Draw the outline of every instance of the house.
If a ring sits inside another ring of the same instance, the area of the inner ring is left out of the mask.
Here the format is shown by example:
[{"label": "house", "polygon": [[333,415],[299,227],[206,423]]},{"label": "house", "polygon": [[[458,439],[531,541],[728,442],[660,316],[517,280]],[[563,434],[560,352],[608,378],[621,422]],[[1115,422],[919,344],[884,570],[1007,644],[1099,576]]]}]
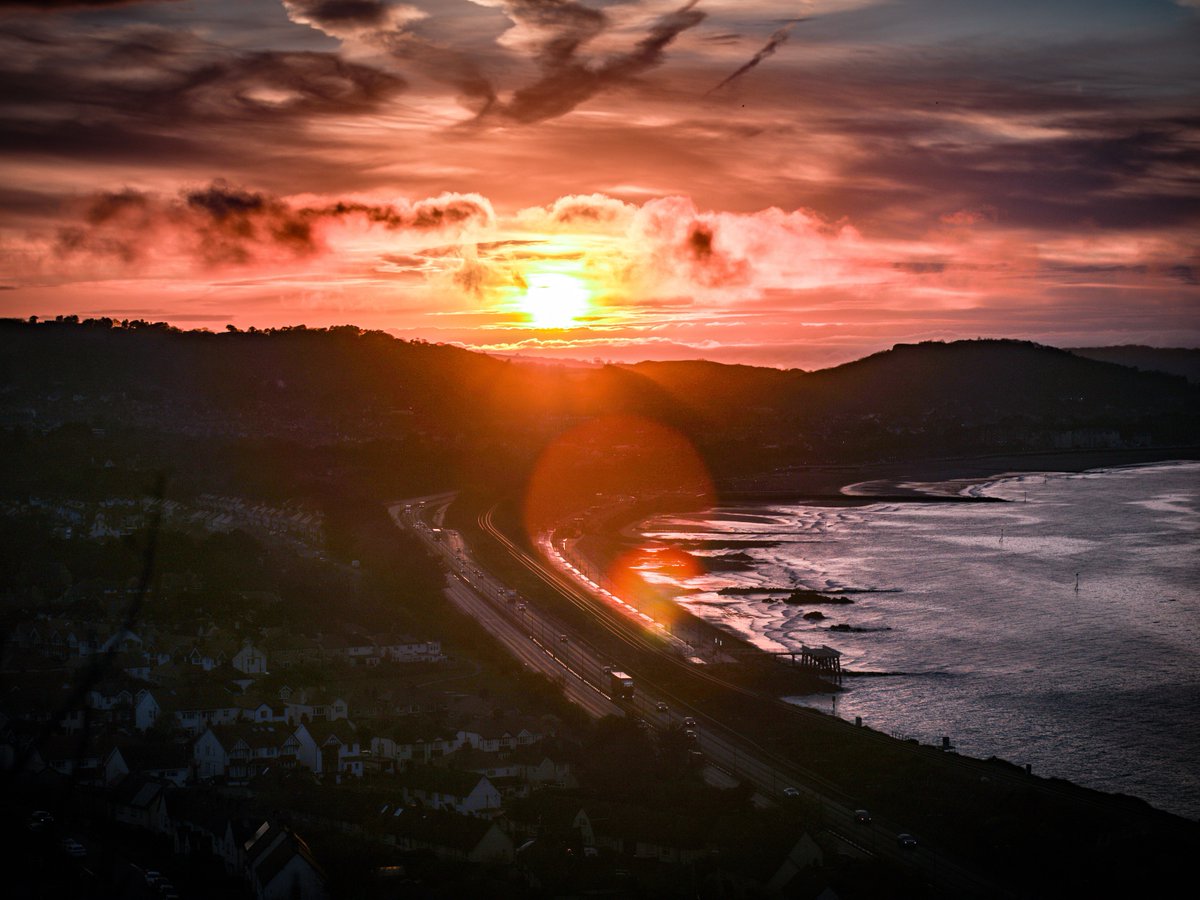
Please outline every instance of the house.
[{"label": "house", "polygon": [[824,855],[820,848],[809,834],[805,833],[800,836],[772,876],[767,882],[766,887],[768,894],[780,894],[799,872],[811,866],[820,866],[824,860]]},{"label": "house", "polygon": [[241,648],[232,658],[230,662],[234,669],[246,674],[263,674],[267,672],[267,655],[264,651],[253,646],[252,642],[247,638]]},{"label": "house", "polygon": [[588,813],[598,847],[606,847],[623,856],[638,859],[650,859],[669,864],[692,863],[709,853],[706,839],[710,823],[694,817],[682,816],[667,810],[638,805],[607,803],[597,803],[589,806]]},{"label": "house", "polygon": [[322,647],[316,640],[311,638],[278,631],[268,630],[268,636],[264,641],[265,647],[264,652],[268,653],[277,668],[286,669],[295,664],[318,661],[322,658]]},{"label": "house", "polygon": [[171,710],[177,727],[193,735],[211,726],[237,723],[241,717],[241,708],[236,697],[220,686],[200,682],[166,692],[161,698],[163,707]]},{"label": "house", "polygon": [[314,773],[319,771],[320,765],[320,751],[308,727],[303,724],[295,725],[281,747],[281,762],[288,768],[302,767]]},{"label": "house", "polygon": [[130,744],[123,746],[114,746],[103,760],[104,783],[110,785],[116,784],[132,774],[149,776],[181,787],[189,781],[192,766],[191,753],[186,744]]},{"label": "house", "polygon": [[110,798],[111,819],[116,823],[149,831],[158,834],[169,834],[171,830],[166,801],[167,792],[174,786],[170,782],[143,774],[130,774],[117,785]]},{"label": "house", "polygon": [[383,827],[386,835],[397,847],[407,850],[428,850],[441,859],[460,860],[475,863],[508,863],[514,859],[514,846],[511,838],[500,829],[494,821],[445,811],[400,807],[385,810],[386,822]]},{"label": "house", "polygon": [[112,749],[112,740],[107,738],[93,738],[83,741],[79,735],[49,735],[39,740],[37,746],[40,760],[58,773],[72,778],[76,783],[95,784],[100,785],[104,783],[104,759]]},{"label": "house", "polygon": [[246,843],[245,858],[246,873],[256,900],[323,900],[329,896],[325,884],[325,876],[303,840],[288,828],[277,826],[264,826]]},{"label": "house", "polygon": [[130,653],[120,655],[115,661],[116,667],[122,671],[125,675],[134,680],[149,683],[152,679],[152,671],[153,667],[150,655],[146,653]]},{"label": "house", "polygon": [[378,648],[379,655],[384,659],[395,662],[439,662],[444,660],[440,642],[435,640],[421,641],[410,637],[376,636],[374,640]]},{"label": "house", "polygon": [[213,728],[208,728],[191,742],[192,762],[196,778],[202,780],[207,780],[225,775],[229,764],[229,752],[218,733]]},{"label": "house", "polygon": [[96,685],[87,691],[85,698],[88,707],[93,710],[103,712],[110,712],[124,706],[132,706],[133,695],[129,689],[123,685],[112,682],[103,682]]},{"label": "house", "polygon": [[161,709],[150,690],[143,688],[135,693],[132,706],[133,725],[136,730],[145,731],[152,727],[158,722]]},{"label": "house", "polygon": [[99,645],[98,652],[107,653],[111,651],[115,653],[128,653],[141,650],[143,645],[143,639],[128,629],[119,629]]},{"label": "house", "polygon": [[214,728],[221,745],[228,753],[226,776],[232,782],[243,782],[258,775],[281,759],[284,745],[292,729],[286,725],[274,723],[240,723],[233,725]]},{"label": "house", "polygon": [[519,840],[534,838],[549,846],[578,853],[585,847],[596,847],[596,833],[582,800],[556,792],[541,791],[515,802],[506,808],[506,817]]},{"label": "house", "polygon": [[326,721],[315,721],[304,727],[313,740],[317,751],[316,764],[313,770],[319,774],[346,774],[361,778],[363,773],[360,743],[354,725],[347,720]]},{"label": "house", "polygon": [[571,788],[577,786],[578,782],[574,774],[573,767],[570,762],[560,759],[556,759],[530,748],[530,754],[522,754],[520,759],[523,763],[523,778],[529,785],[552,785]]},{"label": "house", "polygon": [[219,848],[224,837],[229,819],[223,804],[214,794],[192,790],[168,792],[167,799],[168,812],[173,828],[174,852],[178,855],[204,860],[221,858]]},{"label": "house", "polygon": [[539,725],[531,721],[509,722],[478,719],[462,727],[455,734],[459,746],[467,746],[487,752],[498,752],[502,750],[510,750],[536,743],[544,737],[544,733]]},{"label": "house", "polygon": [[416,766],[397,776],[406,801],[418,803],[427,808],[451,810],[458,813],[485,816],[498,814],[501,810],[501,794],[488,778],[475,773],[444,769],[428,766]]},{"label": "house", "polygon": [[224,831],[216,846],[217,856],[223,861],[226,872],[232,874],[244,871],[246,862],[246,846],[251,843],[260,830],[266,829],[268,825],[263,819],[251,817],[235,817],[227,820]]},{"label": "house", "polygon": [[194,645],[183,656],[182,660],[185,664],[199,668],[207,672],[219,667],[226,662],[227,656],[224,649],[202,648]]},{"label": "house", "polygon": [[241,712],[241,719],[246,721],[261,722],[290,722],[287,706],[283,704],[274,705],[251,696],[244,696],[236,699]]},{"label": "house", "polygon": [[322,719],[332,721],[348,718],[349,706],[345,699],[339,696],[333,696],[321,691],[302,690],[298,693],[294,692],[286,702],[285,713],[286,721],[294,723],[310,722]]},{"label": "house", "polygon": [[439,735],[433,723],[414,721],[405,721],[394,726],[387,735],[372,737],[370,748],[373,756],[393,760],[399,768],[412,763],[427,763],[455,751],[458,745],[456,738]]}]

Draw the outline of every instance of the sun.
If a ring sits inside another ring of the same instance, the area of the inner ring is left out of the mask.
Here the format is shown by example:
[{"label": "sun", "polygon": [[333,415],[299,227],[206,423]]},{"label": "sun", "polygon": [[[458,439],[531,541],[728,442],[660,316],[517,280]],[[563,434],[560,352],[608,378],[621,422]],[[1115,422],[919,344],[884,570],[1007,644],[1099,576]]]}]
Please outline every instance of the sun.
[{"label": "sun", "polygon": [[527,288],[524,296],[519,302],[521,309],[530,316],[531,325],[539,328],[562,329],[574,327],[578,319],[587,313],[590,307],[591,292],[583,281],[571,275],[560,273],[532,273],[525,276]]}]

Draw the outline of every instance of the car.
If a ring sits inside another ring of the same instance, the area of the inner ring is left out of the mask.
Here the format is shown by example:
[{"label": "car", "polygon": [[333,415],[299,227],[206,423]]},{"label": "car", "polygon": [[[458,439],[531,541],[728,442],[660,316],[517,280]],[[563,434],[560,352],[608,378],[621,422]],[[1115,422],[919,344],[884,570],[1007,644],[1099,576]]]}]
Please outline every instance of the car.
[{"label": "car", "polygon": [[800,792],[797,788],[788,786],[783,789],[783,796],[787,798],[800,798]]},{"label": "car", "polygon": [[156,887],[167,880],[162,874],[156,870],[148,869],[143,874],[146,884],[152,887]]},{"label": "car", "polygon": [[28,830],[35,832],[44,832],[50,830],[53,826],[55,821],[53,815],[47,811],[43,810],[35,810],[30,815],[27,825]]},{"label": "car", "polygon": [[65,854],[74,858],[83,858],[87,856],[87,850],[83,845],[73,838],[64,838],[61,843],[62,850]]},{"label": "car", "polygon": [[560,643],[567,643],[569,640],[568,635],[564,633],[565,634],[560,634],[559,639]]},{"label": "car", "polygon": [[918,845],[917,839],[909,833],[901,833],[897,835],[897,843],[899,847],[904,850],[914,850]]},{"label": "car", "polygon": [[694,729],[684,729],[683,733],[686,740],[690,743],[694,743],[698,741],[698,732]]},{"label": "car", "polygon": [[660,701],[656,703],[656,711],[660,713],[667,713],[669,710],[668,703]]},{"label": "car", "polygon": [[697,724],[695,718],[689,716],[682,719],[682,724],[685,729],[697,729]]},{"label": "car", "polygon": [[856,809],[854,812],[854,819],[857,824],[866,825],[871,824],[872,820],[871,814],[865,809]]}]

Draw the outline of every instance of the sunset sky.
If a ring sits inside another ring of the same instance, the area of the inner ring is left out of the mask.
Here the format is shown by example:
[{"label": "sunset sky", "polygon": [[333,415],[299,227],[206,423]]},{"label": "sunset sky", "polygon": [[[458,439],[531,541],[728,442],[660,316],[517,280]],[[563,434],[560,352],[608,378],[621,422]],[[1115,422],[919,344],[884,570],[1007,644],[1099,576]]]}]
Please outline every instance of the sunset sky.
[{"label": "sunset sky", "polygon": [[726,0],[618,2],[614,0],[75,0],[0,3],[0,315],[144,318],[191,328],[346,324],[502,353],[619,360],[690,358],[816,368],[859,357],[902,341],[983,336],[1027,338],[1064,347],[1114,343],[1200,346],[1200,0]]}]

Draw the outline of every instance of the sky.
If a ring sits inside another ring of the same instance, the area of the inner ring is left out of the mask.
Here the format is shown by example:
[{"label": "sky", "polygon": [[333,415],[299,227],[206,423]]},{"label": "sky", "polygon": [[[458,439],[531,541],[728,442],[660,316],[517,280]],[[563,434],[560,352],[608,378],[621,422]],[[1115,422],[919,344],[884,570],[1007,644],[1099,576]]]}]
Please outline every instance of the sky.
[{"label": "sky", "polygon": [[905,341],[1008,336],[1060,346],[1200,344],[1200,0],[697,0],[37,0],[0,0],[0,316],[142,319],[195,328],[357,325],[406,337],[532,357],[625,361],[692,358],[811,369],[842,363]]}]

